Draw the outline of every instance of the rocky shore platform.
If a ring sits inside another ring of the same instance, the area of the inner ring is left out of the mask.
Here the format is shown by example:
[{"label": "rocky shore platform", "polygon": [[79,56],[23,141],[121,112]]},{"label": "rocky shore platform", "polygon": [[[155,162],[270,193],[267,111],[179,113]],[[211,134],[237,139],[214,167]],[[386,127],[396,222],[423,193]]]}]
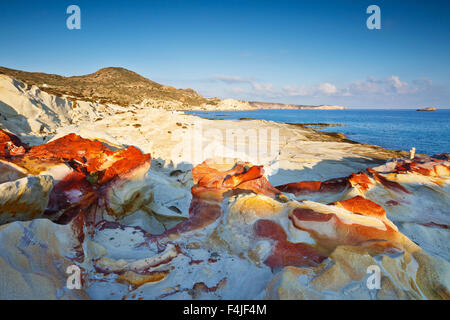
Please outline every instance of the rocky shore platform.
[{"label": "rocky shore platform", "polygon": [[[47,93],[4,75],[0,77],[0,299],[392,299],[450,299],[450,216],[450,154],[417,155],[411,160],[406,152],[387,150],[377,146],[356,143],[339,135],[316,131],[307,127],[258,120],[240,121],[215,121],[139,105],[126,107],[69,99]],[[73,278],[68,270],[79,270],[79,289],[69,285]]]}]

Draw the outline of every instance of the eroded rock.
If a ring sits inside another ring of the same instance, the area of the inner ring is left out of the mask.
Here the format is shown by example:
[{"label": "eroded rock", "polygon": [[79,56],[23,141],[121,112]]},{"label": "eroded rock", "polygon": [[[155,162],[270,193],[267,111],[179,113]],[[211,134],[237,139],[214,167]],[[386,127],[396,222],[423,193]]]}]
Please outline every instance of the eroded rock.
[{"label": "eroded rock", "polygon": [[[420,239],[424,243],[447,237],[445,206],[448,199],[442,196],[448,189],[448,159],[426,159],[418,164],[402,160],[342,178],[319,182],[299,182],[275,188],[265,179],[263,167],[241,162],[224,163],[208,160],[192,169],[192,184],[182,183],[170,174],[171,170],[149,173],[150,157],[133,147],[112,150],[100,142],[69,135],[40,146],[27,148],[24,154],[5,157],[0,164],[1,187],[11,190],[11,194],[4,193],[3,209],[7,208],[9,200],[17,198],[21,184],[31,186],[33,181],[42,188],[46,179],[56,182],[48,186],[47,204],[32,197],[39,193],[25,197],[26,219],[40,216],[59,217],[56,221],[68,225],[60,226],[47,220],[12,223],[0,228],[0,234],[12,226],[21,229],[36,222],[36,228],[27,228],[29,243],[37,243],[27,255],[28,265],[42,263],[39,257],[51,257],[65,266],[70,262],[83,270],[83,290],[73,295],[64,292],[61,270],[44,272],[45,298],[66,297],[104,299],[250,299],[257,298],[278,299],[449,299],[448,260],[432,255],[402,232],[406,223],[424,228],[439,228],[440,232]],[[435,212],[419,216],[419,203],[427,205],[421,197],[431,197],[437,208]],[[380,269],[380,287],[374,290],[366,284],[374,266]],[[51,247],[45,247],[45,239],[37,238],[41,231],[58,234],[49,241]],[[19,268],[5,258],[6,264],[3,273],[12,274]],[[25,287],[15,274],[6,288]],[[76,145],[76,153],[69,146],[70,142]],[[50,277],[55,277],[57,283],[49,282]],[[17,296],[28,296],[19,290]],[[33,205],[39,210],[32,214]],[[7,244],[5,253],[12,250]],[[13,217],[3,212],[3,217]]]}]

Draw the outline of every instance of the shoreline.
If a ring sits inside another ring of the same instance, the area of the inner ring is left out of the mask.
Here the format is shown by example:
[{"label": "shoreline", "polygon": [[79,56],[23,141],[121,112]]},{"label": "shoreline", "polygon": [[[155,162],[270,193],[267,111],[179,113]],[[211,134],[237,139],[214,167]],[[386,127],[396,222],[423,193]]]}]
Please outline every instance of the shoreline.
[{"label": "shoreline", "polygon": [[[73,102],[32,90],[19,91],[18,86],[10,85],[2,92],[2,101],[20,116],[0,117],[4,150],[3,172],[6,207],[0,232],[3,239],[23,239],[23,229],[39,246],[3,241],[2,252],[5,257],[17,256],[17,248],[26,253],[18,264],[7,258],[0,282],[9,285],[7,294],[26,296],[31,288],[50,288],[46,296],[54,299],[66,283],[65,265],[83,266],[89,285],[81,291],[66,290],[67,296],[82,299],[111,299],[111,293],[128,300],[136,292],[144,299],[164,299],[166,293],[175,298],[190,298],[184,292],[194,292],[193,298],[236,298],[251,299],[257,297],[276,298],[286,285],[277,280],[291,272],[294,284],[297,276],[308,276],[308,288],[334,287],[332,297],[342,294],[348,298],[347,288],[355,271],[351,270],[335,278],[323,273],[344,261],[354,261],[355,270],[365,268],[364,263],[388,244],[389,253],[403,248],[413,256],[391,255],[379,262],[369,261],[390,270],[389,275],[405,275],[424,282],[429,278],[403,266],[409,261],[417,261],[435,277],[448,277],[447,266],[425,254],[421,247],[433,254],[448,260],[447,226],[445,193],[450,169],[447,154],[441,160],[416,158],[418,163],[403,159],[387,163],[390,158],[404,158],[406,153],[351,141],[342,134],[323,132],[307,126],[262,120],[210,120],[193,115],[135,105],[127,108],[82,101]],[[439,287],[439,291],[428,291],[427,297],[441,297],[445,283],[425,282],[429,288]],[[39,273],[41,277],[23,284],[13,280],[31,272]],[[44,261],[56,261],[62,261],[59,273],[55,275]],[[329,290],[325,290],[313,298],[327,298]],[[11,186],[26,184],[27,193]],[[288,288],[303,294],[305,286]],[[22,216],[16,216],[16,207],[25,208]],[[242,279],[251,290],[242,293]],[[360,282],[365,283],[367,274],[363,270]],[[439,210],[428,214],[430,205]],[[16,275],[11,283],[9,269]],[[443,230],[436,234],[436,225]]]},{"label": "shoreline", "polygon": [[[226,112],[222,113],[215,111],[198,113],[194,111],[182,111],[186,114],[198,116],[205,119],[222,120],[233,120],[246,121],[262,119],[305,128],[309,127],[319,132],[328,132],[335,136],[340,136],[350,141],[348,142],[376,145],[389,150],[409,153],[410,148],[415,147],[418,154],[430,156],[448,151],[448,144],[443,141],[435,140],[431,143],[424,143],[420,136],[429,133],[432,137],[442,133],[445,137],[445,131],[442,126],[438,126],[434,123],[440,123],[443,119],[448,118],[449,114],[445,114],[440,120],[435,117],[417,118],[415,110],[392,110],[386,111],[379,109],[370,109],[375,113],[366,115],[362,109],[355,110],[348,115],[337,112],[320,114],[313,112],[305,115],[300,111],[292,111],[274,110],[267,111],[263,109],[249,112],[243,111]],[[417,127],[417,131],[411,130],[410,120]],[[395,123],[399,123],[399,129],[395,128]],[[360,115],[365,123],[360,123]],[[347,129],[336,127],[348,127]],[[378,132],[384,132],[381,136]],[[333,131],[332,127],[338,128]]]},{"label": "shoreline", "polygon": [[[332,132],[321,131],[318,129],[313,128],[316,127],[343,127],[347,125],[343,124],[317,123],[299,123],[281,122],[273,120],[267,120],[252,118],[247,118],[245,117],[237,119],[210,118],[202,118],[199,114],[208,114],[208,111],[203,112],[198,114],[197,113],[187,113],[184,111],[180,111],[187,115],[191,115],[205,120],[220,121],[259,121],[270,122],[292,126],[295,126],[304,129],[312,130],[319,136],[324,137],[324,136],[328,137],[333,141],[338,141],[353,144],[358,144],[381,149],[396,154],[401,157],[407,157],[409,153],[404,150],[399,150],[387,148],[378,145],[365,143],[350,139],[346,136],[350,133]],[[222,116],[229,116],[227,115],[219,115]],[[279,109],[282,110],[288,110],[286,109]],[[214,115],[217,117],[218,115]]]},{"label": "shoreline", "polygon": [[[2,127],[18,135],[27,143],[33,145],[40,144],[73,132],[85,138],[106,140],[116,145],[134,145],[146,153],[150,153],[155,161],[166,167],[190,169],[208,158],[227,155],[267,167],[268,172],[273,171],[272,178],[279,184],[305,180],[322,180],[344,176],[368,167],[378,165],[390,158],[407,156],[406,152],[386,149],[378,146],[360,143],[349,139],[343,134],[316,130],[303,125],[290,124],[261,120],[249,120],[242,126],[243,121],[221,119],[220,121],[204,119],[194,113],[188,115],[183,111],[171,111],[139,105],[134,105],[126,108],[114,105],[107,105],[77,100],[75,103],[68,99],[55,96],[29,88],[22,92],[11,82],[5,81],[1,84],[7,89],[8,94],[3,100],[11,106],[18,101],[31,110],[52,110],[49,114],[40,112],[37,119],[28,118],[27,114],[16,119],[12,117],[2,122]],[[226,133],[235,134],[244,129],[244,134],[254,131],[262,136],[257,143],[270,147],[275,140],[271,138],[271,132],[277,132],[276,141],[279,145],[273,154],[250,156],[249,152],[253,146],[248,137],[232,146],[233,150],[226,146]],[[48,109],[40,109],[39,103],[46,107]],[[57,106],[53,101],[61,101]],[[47,127],[42,128],[43,121]],[[16,113],[24,113],[19,109]]]}]

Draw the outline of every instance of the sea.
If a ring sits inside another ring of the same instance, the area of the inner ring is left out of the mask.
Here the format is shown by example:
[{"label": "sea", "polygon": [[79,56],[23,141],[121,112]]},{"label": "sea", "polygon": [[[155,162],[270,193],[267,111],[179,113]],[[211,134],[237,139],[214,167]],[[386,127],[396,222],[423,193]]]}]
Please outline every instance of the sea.
[{"label": "sea", "polygon": [[388,149],[409,151],[412,147],[416,147],[416,153],[421,153],[432,155],[450,151],[450,109],[443,109],[432,112],[422,112],[411,109],[352,109],[342,110],[288,110],[266,109],[247,111],[186,111],[187,114],[193,114],[203,118],[212,119],[227,119],[231,120],[250,119],[259,119],[285,123],[317,123],[336,124],[344,126],[320,127],[310,127],[316,130],[331,132],[340,132],[346,135],[348,139],[358,142],[377,145]]}]

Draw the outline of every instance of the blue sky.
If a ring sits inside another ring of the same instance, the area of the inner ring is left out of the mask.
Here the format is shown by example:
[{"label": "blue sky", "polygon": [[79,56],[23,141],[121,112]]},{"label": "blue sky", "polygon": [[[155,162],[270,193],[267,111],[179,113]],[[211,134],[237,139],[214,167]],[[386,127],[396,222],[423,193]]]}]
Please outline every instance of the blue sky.
[{"label": "blue sky", "polygon": [[[191,87],[206,96],[230,97],[240,99],[305,104],[337,104],[355,107],[411,108],[422,106],[450,107],[450,1],[405,1],[351,0],[315,1],[219,1],[114,1],[110,0],[8,1],[1,0],[0,5],[0,65],[16,69],[60,74],[68,76],[92,73],[101,67],[116,66],[128,68],[158,82],[181,88]],[[81,9],[81,30],[67,30],[66,25],[66,7],[76,3]],[[381,30],[369,30],[366,26],[366,8],[373,3],[381,8]]]}]

